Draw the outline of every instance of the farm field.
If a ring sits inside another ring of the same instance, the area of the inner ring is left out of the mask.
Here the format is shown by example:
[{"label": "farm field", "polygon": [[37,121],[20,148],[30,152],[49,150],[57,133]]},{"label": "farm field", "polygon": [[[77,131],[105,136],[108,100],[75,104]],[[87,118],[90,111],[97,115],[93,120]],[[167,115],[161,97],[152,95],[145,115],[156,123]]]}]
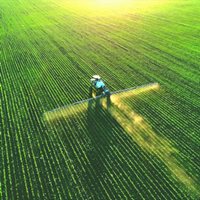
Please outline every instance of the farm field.
[{"label": "farm field", "polygon": [[[0,199],[6,200],[39,199],[117,200],[126,199],[166,199],[195,200],[200,199],[200,76],[200,2],[196,0],[169,0],[157,1],[153,0],[131,1],[112,1],[106,3],[99,0],[72,1],[68,0],[0,0],[0,137]],[[95,74],[99,74],[105,81],[110,90],[114,91],[144,85],[148,86],[133,91],[111,96],[112,104],[107,110],[104,99],[101,106],[84,104],[74,108],[68,113],[61,109],[62,114],[57,114],[50,119],[45,117],[45,113],[83,99],[88,98],[88,91],[90,84],[90,77]],[[148,83],[159,83],[152,86]]]}]

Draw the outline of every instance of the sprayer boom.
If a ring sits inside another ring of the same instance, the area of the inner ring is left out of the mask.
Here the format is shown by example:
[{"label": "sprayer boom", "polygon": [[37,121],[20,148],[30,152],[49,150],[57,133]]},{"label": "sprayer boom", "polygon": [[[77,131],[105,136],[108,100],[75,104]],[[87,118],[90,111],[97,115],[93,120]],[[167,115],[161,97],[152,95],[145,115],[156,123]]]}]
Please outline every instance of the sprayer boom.
[{"label": "sprayer boom", "polygon": [[[74,113],[76,107],[80,111],[85,107],[80,105],[83,105],[87,103],[92,102],[98,99],[105,97],[107,95],[100,95],[95,97],[86,99],[61,107],[60,107],[44,113],[44,116],[45,120],[51,121],[55,119],[57,119],[61,117],[66,117],[68,114],[73,113]],[[116,91],[110,93],[110,96],[113,96],[122,94],[124,96],[122,97],[128,96],[134,91],[136,92],[137,90],[140,94],[140,92],[144,92],[153,89],[160,87],[158,83],[150,83],[145,85],[133,87]]]}]

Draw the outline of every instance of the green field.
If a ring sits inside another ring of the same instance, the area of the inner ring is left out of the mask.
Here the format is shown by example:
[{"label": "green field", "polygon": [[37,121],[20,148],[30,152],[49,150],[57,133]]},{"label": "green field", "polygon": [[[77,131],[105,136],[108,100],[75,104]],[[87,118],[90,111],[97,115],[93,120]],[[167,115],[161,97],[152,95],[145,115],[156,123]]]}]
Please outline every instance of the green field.
[{"label": "green field", "polygon": [[[90,0],[83,1],[57,0],[0,0],[0,141],[1,152],[0,161],[0,199],[4,200],[41,199],[115,200],[134,199],[166,199],[195,200],[200,199],[200,11],[200,2],[196,0],[137,1],[127,7],[104,6],[87,4]],[[113,91],[143,85],[154,82],[159,83],[159,88],[146,91],[138,90],[129,95],[122,95],[112,99],[113,103],[110,109],[95,104],[91,106],[83,105],[71,111],[70,115],[57,118],[51,121],[45,120],[44,113],[83,99],[88,98],[89,79],[95,74],[101,75],[109,89]]]}]

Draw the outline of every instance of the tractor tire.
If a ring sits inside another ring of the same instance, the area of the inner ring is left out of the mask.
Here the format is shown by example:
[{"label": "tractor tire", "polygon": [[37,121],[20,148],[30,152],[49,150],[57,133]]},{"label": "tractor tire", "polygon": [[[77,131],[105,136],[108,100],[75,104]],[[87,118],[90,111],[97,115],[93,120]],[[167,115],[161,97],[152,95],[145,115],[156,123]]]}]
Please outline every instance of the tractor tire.
[{"label": "tractor tire", "polygon": [[89,91],[89,98],[90,98],[94,97],[91,95],[93,94],[93,90],[92,86],[90,86]]}]

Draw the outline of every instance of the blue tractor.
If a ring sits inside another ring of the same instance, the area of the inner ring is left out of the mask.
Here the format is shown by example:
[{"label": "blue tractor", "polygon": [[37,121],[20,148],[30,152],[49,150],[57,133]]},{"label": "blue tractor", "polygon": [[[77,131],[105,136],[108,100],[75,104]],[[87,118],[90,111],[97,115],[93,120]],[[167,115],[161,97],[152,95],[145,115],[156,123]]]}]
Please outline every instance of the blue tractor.
[{"label": "blue tractor", "polygon": [[107,101],[109,105],[110,102],[110,93],[109,88],[108,90],[105,84],[99,75],[93,75],[91,79],[90,80],[91,84],[89,92],[90,97],[96,98],[101,97],[107,97]]}]

